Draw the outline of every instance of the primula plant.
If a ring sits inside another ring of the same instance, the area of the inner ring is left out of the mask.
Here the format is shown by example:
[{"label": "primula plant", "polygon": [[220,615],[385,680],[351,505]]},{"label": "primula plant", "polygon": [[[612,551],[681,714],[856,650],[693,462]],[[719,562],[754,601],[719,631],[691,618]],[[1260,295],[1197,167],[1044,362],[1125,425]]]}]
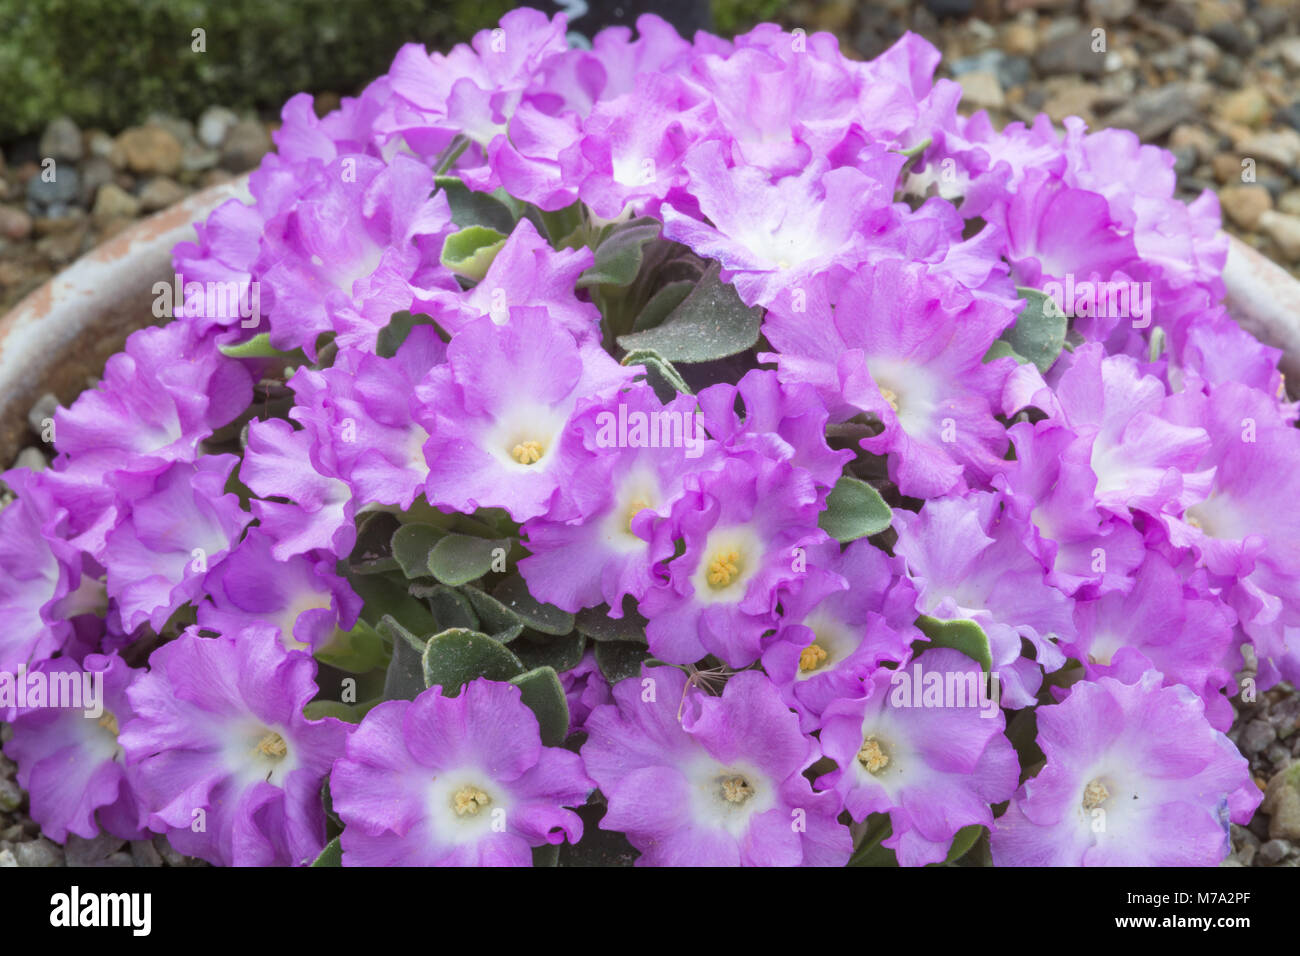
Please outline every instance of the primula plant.
[{"label": "primula plant", "polygon": [[[179,298],[171,322],[134,333],[95,386],[55,416],[53,468],[4,475],[13,497],[0,516],[0,708],[33,816],[50,838],[165,834],[179,851],[221,865],[1217,865],[1229,852],[1228,823],[1248,821],[1262,796],[1228,737],[1233,699],[1300,676],[1300,438],[1273,351],[1240,329],[1222,307],[1225,248],[1215,196],[1174,200],[1173,156],[1124,132],[959,117],[957,85],[932,79],[939,52],[912,34],[869,63],[845,59],[832,36],[762,26],[732,41],[701,33],[688,42],[654,15],[570,49],[564,19],[521,9],[447,55],[408,45],[386,75],[321,119],[305,94],[285,105],[277,148],[251,176],[252,204],[229,200],[173,252]],[[99,690],[75,709],[52,693],[79,683]]]}]

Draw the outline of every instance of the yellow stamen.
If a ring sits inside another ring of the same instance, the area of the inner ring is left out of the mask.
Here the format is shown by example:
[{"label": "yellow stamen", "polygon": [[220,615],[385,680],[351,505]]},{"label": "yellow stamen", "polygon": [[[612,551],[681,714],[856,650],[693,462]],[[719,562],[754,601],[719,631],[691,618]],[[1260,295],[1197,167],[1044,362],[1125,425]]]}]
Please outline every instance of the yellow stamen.
[{"label": "yellow stamen", "polygon": [[491,803],[491,797],[484,791],[474,786],[464,786],[453,796],[453,808],[458,816],[477,815],[481,809]]},{"label": "yellow stamen", "polygon": [[1090,811],[1104,804],[1110,795],[1108,790],[1100,779],[1095,779],[1088,783],[1084,790],[1082,804],[1084,809]]},{"label": "yellow stamen", "polygon": [[742,776],[733,776],[721,779],[721,794],[727,802],[736,804],[743,803],[754,794],[754,790]]},{"label": "yellow stamen", "polygon": [[257,745],[256,751],[263,756],[275,759],[281,759],[287,755],[287,746],[282,736],[278,732],[268,731]]},{"label": "yellow stamen", "polygon": [[650,503],[643,499],[639,498],[631,502],[626,513],[626,528],[630,533],[632,530],[632,523],[636,516],[642,511],[650,507]]},{"label": "yellow stamen", "polygon": [[115,738],[119,733],[119,725],[116,716],[110,711],[105,710],[98,721],[98,726],[108,730]]},{"label": "yellow stamen", "polygon": [[817,670],[829,657],[828,652],[819,645],[815,643],[801,650],[799,661],[799,670],[805,672]]},{"label": "yellow stamen", "polygon": [[857,756],[859,763],[870,773],[875,775],[888,766],[890,760],[889,756],[880,743],[874,736],[866,736]]},{"label": "yellow stamen", "polygon": [[528,440],[516,444],[511,451],[511,455],[519,464],[530,465],[540,460],[543,455],[544,449],[540,442],[533,440]]},{"label": "yellow stamen", "polygon": [[719,590],[731,584],[740,574],[739,565],[740,557],[738,551],[732,550],[714,556],[707,567],[706,580],[712,589]]},{"label": "yellow stamen", "polygon": [[899,410],[898,395],[891,389],[882,387],[880,390],[882,396],[896,414]]}]

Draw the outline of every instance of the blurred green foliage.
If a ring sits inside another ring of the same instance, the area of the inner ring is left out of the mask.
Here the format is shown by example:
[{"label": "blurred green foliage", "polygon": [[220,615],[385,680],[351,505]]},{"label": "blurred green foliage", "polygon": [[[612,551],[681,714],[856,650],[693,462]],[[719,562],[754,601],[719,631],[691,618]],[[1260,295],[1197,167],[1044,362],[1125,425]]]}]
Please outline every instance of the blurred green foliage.
[{"label": "blurred green foliage", "polygon": [[[0,141],[38,132],[51,117],[65,113],[81,124],[115,130],[138,122],[155,110],[193,118],[209,104],[276,109],[298,91],[352,93],[387,69],[401,43],[415,41],[443,50],[496,22],[514,3],[504,0],[117,0],[0,0]],[[192,30],[204,29],[206,53],[192,52]]]},{"label": "blurred green foliage", "polygon": [[712,0],[712,12],[716,29],[720,35],[727,36],[746,31],[759,23],[776,19],[779,12],[789,5],[787,0]]}]

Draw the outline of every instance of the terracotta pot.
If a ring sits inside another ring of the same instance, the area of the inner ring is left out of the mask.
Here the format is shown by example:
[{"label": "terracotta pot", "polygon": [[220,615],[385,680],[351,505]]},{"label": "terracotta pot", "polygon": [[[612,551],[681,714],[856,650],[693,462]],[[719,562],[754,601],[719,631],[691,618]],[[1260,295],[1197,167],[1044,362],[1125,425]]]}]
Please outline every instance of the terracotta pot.
[{"label": "terracotta pot", "polygon": [[41,395],[52,392],[65,404],[72,401],[92,380],[100,376],[107,358],[120,350],[129,332],[160,321],[153,315],[154,282],[172,280],[171,248],[178,242],[196,237],[192,226],[232,196],[249,201],[246,176],[205,190],[124,230],[75,262],[20,302],[0,320],[0,469],[6,468],[20,449],[35,442],[27,423],[27,412]]}]

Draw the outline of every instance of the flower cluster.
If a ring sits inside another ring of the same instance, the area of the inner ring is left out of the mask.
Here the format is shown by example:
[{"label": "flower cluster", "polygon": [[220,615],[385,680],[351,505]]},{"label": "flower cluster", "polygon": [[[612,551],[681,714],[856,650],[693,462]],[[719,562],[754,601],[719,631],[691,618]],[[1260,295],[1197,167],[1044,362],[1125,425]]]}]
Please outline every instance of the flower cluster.
[{"label": "flower cluster", "polygon": [[170,323],[134,333],[97,384],[56,415],[53,467],[3,476],[15,497],[0,513],[0,716],[14,724],[9,753],[47,836],[165,833],[179,850],[222,865],[510,865],[629,861],[647,865],[1216,864],[1262,797],[1227,737],[1234,697],[1300,677],[1300,435],[1272,351],[1238,328],[1222,307],[1225,250],[1215,197],[1176,201],[1171,156],[1118,129],[1089,133],[1078,120],[993,130],[986,115],[958,116],[958,86],[932,77],[940,54],[910,33],[872,62],[846,60],[832,36],[761,26],[738,38],[681,37],[654,15],[570,49],[564,19],[522,9],[448,54],[404,47],[387,74],[322,118],[304,94],[285,105],[276,151],[251,175],[252,204],[230,200],[173,252],[184,297]]}]

